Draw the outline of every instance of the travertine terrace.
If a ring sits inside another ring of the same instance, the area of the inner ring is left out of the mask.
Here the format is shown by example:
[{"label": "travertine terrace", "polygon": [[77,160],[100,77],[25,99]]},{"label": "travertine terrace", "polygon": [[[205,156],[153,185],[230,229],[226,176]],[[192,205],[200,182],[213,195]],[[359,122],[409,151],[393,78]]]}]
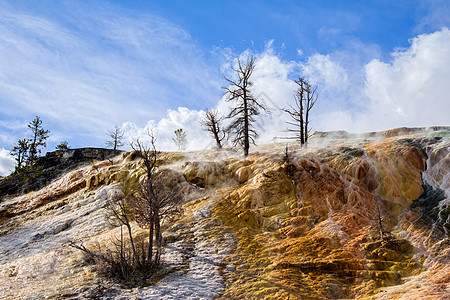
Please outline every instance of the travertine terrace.
[{"label": "travertine terrace", "polygon": [[167,169],[167,180],[173,180],[182,186],[185,196],[184,213],[180,218],[164,225],[165,251],[164,266],[172,271],[148,284],[131,288],[98,275],[94,267],[84,261],[81,253],[67,245],[70,239],[88,246],[107,245],[119,231],[107,221],[106,202],[128,181],[137,181],[142,174],[141,163],[132,152],[125,152],[111,160],[101,161],[82,166],[65,174],[42,189],[15,197],[7,196],[0,201],[0,299],[75,299],[92,297],[103,299],[421,299],[447,299],[450,294],[450,153],[450,128],[401,129],[375,134],[357,136],[340,133],[324,133],[313,136],[307,149],[302,149],[291,142],[286,153],[285,143],[267,144],[251,149],[251,155],[245,158],[238,152],[229,150],[160,154],[160,169]]}]

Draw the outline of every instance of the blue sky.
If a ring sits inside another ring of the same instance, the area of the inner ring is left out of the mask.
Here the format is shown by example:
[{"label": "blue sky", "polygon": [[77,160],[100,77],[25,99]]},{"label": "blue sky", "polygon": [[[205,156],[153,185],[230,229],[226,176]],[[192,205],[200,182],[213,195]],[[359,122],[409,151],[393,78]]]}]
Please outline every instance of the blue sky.
[{"label": "blue sky", "polygon": [[222,98],[223,74],[230,76],[230,68],[238,56],[255,55],[258,60],[254,75],[254,93],[272,109],[273,113],[258,120],[261,131],[260,144],[286,134],[281,132],[287,118],[278,110],[290,103],[295,86],[291,80],[303,75],[319,87],[319,99],[312,118],[313,130],[346,130],[356,132],[379,130],[402,126],[449,125],[450,99],[446,87],[450,81],[450,1],[154,1],[112,1],[38,1],[0,1],[0,175],[8,173],[14,165],[8,153],[17,139],[27,136],[26,124],[39,114],[51,134],[46,151],[50,151],[64,139],[74,148],[88,146],[105,147],[106,131],[117,125],[122,127],[129,141],[145,136],[146,129],[154,128],[161,150],[173,150],[172,134],[175,129],[182,127],[188,133],[189,149],[202,149],[210,146],[210,140],[197,124],[206,107],[217,108],[225,115],[228,108]]}]

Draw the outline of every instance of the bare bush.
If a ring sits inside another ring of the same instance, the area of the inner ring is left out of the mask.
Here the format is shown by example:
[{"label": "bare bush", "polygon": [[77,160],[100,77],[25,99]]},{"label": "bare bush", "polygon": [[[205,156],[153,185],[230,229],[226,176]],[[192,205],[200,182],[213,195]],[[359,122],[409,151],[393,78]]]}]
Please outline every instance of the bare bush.
[{"label": "bare bush", "polygon": [[[99,248],[95,250],[90,249],[81,244],[70,242],[70,246],[81,251],[91,258],[95,264],[101,266],[106,276],[119,278],[129,283],[144,279],[160,268],[161,256],[163,249],[163,242],[161,226],[163,221],[181,214],[181,205],[184,199],[179,184],[168,179],[165,171],[157,171],[157,154],[154,137],[149,133],[151,140],[151,146],[147,147],[140,141],[136,141],[132,146],[138,156],[143,159],[146,176],[138,183],[137,187],[125,195],[121,192],[115,193],[108,202],[107,208],[110,212],[110,219],[113,225],[120,227],[120,236],[115,238],[110,248]],[[131,222],[135,220],[141,228],[148,229],[148,237],[144,235],[135,236]]]},{"label": "bare bush", "polygon": [[[183,198],[181,190],[177,184],[171,184],[164,178],[163,173],[157,171],[157,154],[154,135],[149,131],[150,142],[150,146],[146,146],[139,140],[132,144],[132,147],[143,160],[146,173],[146,178],[139,183],[136,193],[131,195],[135,216],[138,223],[141,227],[148,228],[149,232],[148,251],[148,261],[155,265],[159,265],[163,242],[161,228],[161,224],[164,219],[179,214]],[[153,257],[153,244],[157,248]]]}]

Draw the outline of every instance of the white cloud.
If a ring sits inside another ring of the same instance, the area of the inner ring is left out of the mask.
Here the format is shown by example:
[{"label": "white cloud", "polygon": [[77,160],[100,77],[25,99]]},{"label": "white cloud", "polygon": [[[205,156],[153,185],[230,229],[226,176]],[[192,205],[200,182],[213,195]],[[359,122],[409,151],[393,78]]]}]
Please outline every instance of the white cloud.
[{"label": "white cloud", "polygon": [[0,176],[5,176],[11,173],[14,169],[15,165],[15,161],[13,157],[11,156],[9,151],[2,148],[1,150],[0,148]]},{"label": "white cloud", "polygon": [[[275,52],[270,43],[262,53],[256,54],[256,64],[252,79],[253,83],[252,90],[258,100],[272,111],[271,115],[261,114],[254,125],[260,134],[259,143],[268,143],[275,137],[287,136],[286,129],[289,116],[280,110],[293,101],[293,95],[297,85],[291,80],[301,74],[319,86],[320,90],[318,103],[312,110],[311,125],[313,130],[346,130],[350,132],[361,132],[387,129],[404,126],[416,126],[449,125],[450,100],[447,89],[450,73],[450,33],[447,28],[431,34],[419,36],[411,40],[411,46],[406,49],[397,50],[393,53],[391,62],[384,62],[373,60],[366,64],[356,65],[362,61],[357,57],[349,63],[348,55],[343,59],[338,55],[313,55],[305,63],[284,61]],[[178,110],[168,110],[167,116],[156,123],[152,120],[146,128],[154,128],[159,138],[161,149],[174,150],[175,146],[171,139],[175,129],[182,128],[187,132],[190,150],[205,148],[214,144],[211,137],[200,128],[199,121],[203,112],[179,106]],[[222,116],[227,115],[232,104],[221,98],[216,107]],[[247,51],[240,56],[244,57],[251,52]],[[140,133],[147,132],[141,128]],[[228,65],[234,64],[232,60]]]},{"label": "white cloud", "polygon": [[450,80],[450,35],[449,29],[445,28],[434,33],[421,35],[412,39],[410,48],[394,51],[392,61],[387,64],[376,59],[366,65],[366,78],[365,93],[370,100],[368,108],[363,117],[357,122],[368,128],[372,128],[377,130],[402,126],[416,126],[449,125],[450,97],[448,91],[448,84]]},{"label": "white cloud", "polygon": [[203,111],[191,110],[184,107],[180,107],[176,110],[168,110],[167,117],[161,119],[157,124],[155,128],[156,132],[161,148],[166,149],[175,150],[176,148],[172,138],[175,138],[174,130],[181,128],[186,133],[188,142],[187,149],[205,149],[212,141],[208,133],[202,130],[199,122],[203,116]]},{"label": "white cloud", "polygon": [[337,62],[331,59],[330,55],[316,54],[310,57],[309,56],[307,63],[302,66],[302,70],[305,77],[309,78],[313,83],[322,86],[322,85],[329,89],[333,89],[338,91],[342,90],[346,88],[348,84],[348,78],[347,71]]},{"label": "white cloud", "polygon": [[420,35],[410,40],[411,46],[405,49],[396,49],[392,54],[392,60],[387,62],[376,59],[364,63],[355,52],[354,62],[348,59],[351,53],[343,54],[324,55],[316,54],[309,58],[302,69],[309,79],[319,85],[319,100],[314,109],[313,128],[320,130],[346,130],[352,132],[362,132],[373,131],[405,126],[416,127],[439,125],[449,125],[450,99],[447,88],[450,76],[450,32],[446,27],[433,33]]},{"label": "white cloud", "polygon": [[361,85],[365,82],[356,74],[361,74],[363,68],[357,59],[360,53],[350,55],[350,53],[342,53],[322,54],[315,54],[310,57],[301,66],[301,70],[300,74],[317,87],[318,100],[311,112],[311,125],[313,131],[317,130],[321,131],[336,130],[347,128],[352,119],[346,116],[351,116],[352,112],[358,111],[361,101]]},{"label": "white cloud", "polygon": [[[260,116],[256,117],[257,122],[254,124],[260,135],[258,143],[266,143],[271,141],[275,137],[286,136],[285,130],[286,126],[287,115],[279,109],[287,107],[287,103],[293,99],[293,94],[296,86],[294,82],[288,78],[289,74],[294,70],[299,67],[299,63],[283,61],[275,54],[270,45],[266,47],[264,52],[256,54],[256,63],[252,78],[253,85],[251,90],[258,100],[271,111],[270,116],[261,111]],[[153,119],[143,128],[139,128],[133,123],[128,123],[124,125],[125,130],[131,141],[137,138],[145,139],[148,129],[152,129],[158,139],[157,143],[161,150],[175,150],[176,148],[172,140],[174,136],[174,130],[181,128],[187,133],[188,145],[187,150],[196,150],[210,148],[215,145],[212,137],[200,127],[200,121],[203,117],[204,111],[200,110],[192,110],[184,107],[180,107],[176,110],[168,110],[166,116],[156,123]],[[223,97],[216,105],[220,116],[226,116],[233,104],[225,101]],[[250,52],[246,51],[241,56],[244,60]],[[236,62],[232,60],[227,64],[230,65]],[[230,76],[234,75],[230,72]],[[230,70],[223,70],[227,72]]]},{"label": "white cloud", "polygon": [[127,12],[105,3],[67,2],[50,6],[17,5],[10,3],[0,3],[0,92],[0,114],[5,118],[22,120],[26,123],[36,115],[40,115],[51,131],[58,131],[72,144],[83,146],[94,144],[101,146],[107,130],[117,124],[132,120],[141,125],[149,119],[159,119],[167,109],[185,105],[195,109],[206,104],[212,105],[218,95],[220,74],[206,63],[202,53],[194,44],[186,31],[156,16],[140,14],[127,15]]},{"label": "white cloud", "polygon": [[207,132],[203,131],[200,125],[200,121],[203,117],[204,112],[202,111],[193,110],[183,107],[178,107],[177,111],[168,109],[166,117],[163,118],[157,123],[151,119],[144,128],[139,128],[135,123],[129,122],[123,124],[122,126],[129,143],[133,142],[137,139],[148,142],[149,141],[148,134],[150,132],[154,133],[158,150],[164,150],[171,151],[178,150],[172,139],[175,137],[174,131],[180,128],[186,133],[187,139],[187,150],[196,150],[209,148],[213,145],[213,141]]}]

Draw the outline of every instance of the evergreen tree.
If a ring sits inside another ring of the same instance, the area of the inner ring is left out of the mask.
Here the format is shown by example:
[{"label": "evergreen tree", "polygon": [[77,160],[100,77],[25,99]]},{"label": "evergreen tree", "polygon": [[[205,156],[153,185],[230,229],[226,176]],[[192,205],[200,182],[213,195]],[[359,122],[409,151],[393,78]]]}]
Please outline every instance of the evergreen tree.
[{"label": "evergreen tree", "polygon": [[33,120],[28,124],[28,128],[32,131],[32,137],[29,141],[29,153],[28,158],[27,165],[32,165],[36,160],[38,156],[41,152],[41,147],[46,147],[46,140],[49,135],[49,130],[43,129],[42,124],[42,120],[37,115],[34,120]]},{"label": "evergreen tree", "polygon": [[32,166],[36,161],[38,156],[41,152],[41,148],[46,146],[46,140],[49,135],[49,130],[42,129],[42,121],[37,115],[36,118],[29,123],[28,126],[32,133],[32,138],[28,139],[24,138],[18,140],[11,151],[11,155],[15,156],[15,159],[17,163],[16,170],[19,170],[25,167]]},{"label": "evergreen tree", "polygon": [[187,145],[187,138],[186,133],[182,130],[184,129],[180,128],[176,130],[175,129],[174,133],[176,137],[172,139],[176,145],[179,151],[180,150],[185,150]]},{"label": "evergreen tree", "polygon": [[25,139],[19,139],[17,143],[13,148],[11,152],[11,155],[15,156],[15,159],[17,163],[16,168],[16,170],[19,170],[24,167],[26,163],[28,158],[29,144],[29,140]]},{"label": "evergreen tree", "polygon": [[60,144],[59,144],[55,147],[57,151],[58,150],[67,150],[69,149],[68,142],[66,141],[61,141]]}]

